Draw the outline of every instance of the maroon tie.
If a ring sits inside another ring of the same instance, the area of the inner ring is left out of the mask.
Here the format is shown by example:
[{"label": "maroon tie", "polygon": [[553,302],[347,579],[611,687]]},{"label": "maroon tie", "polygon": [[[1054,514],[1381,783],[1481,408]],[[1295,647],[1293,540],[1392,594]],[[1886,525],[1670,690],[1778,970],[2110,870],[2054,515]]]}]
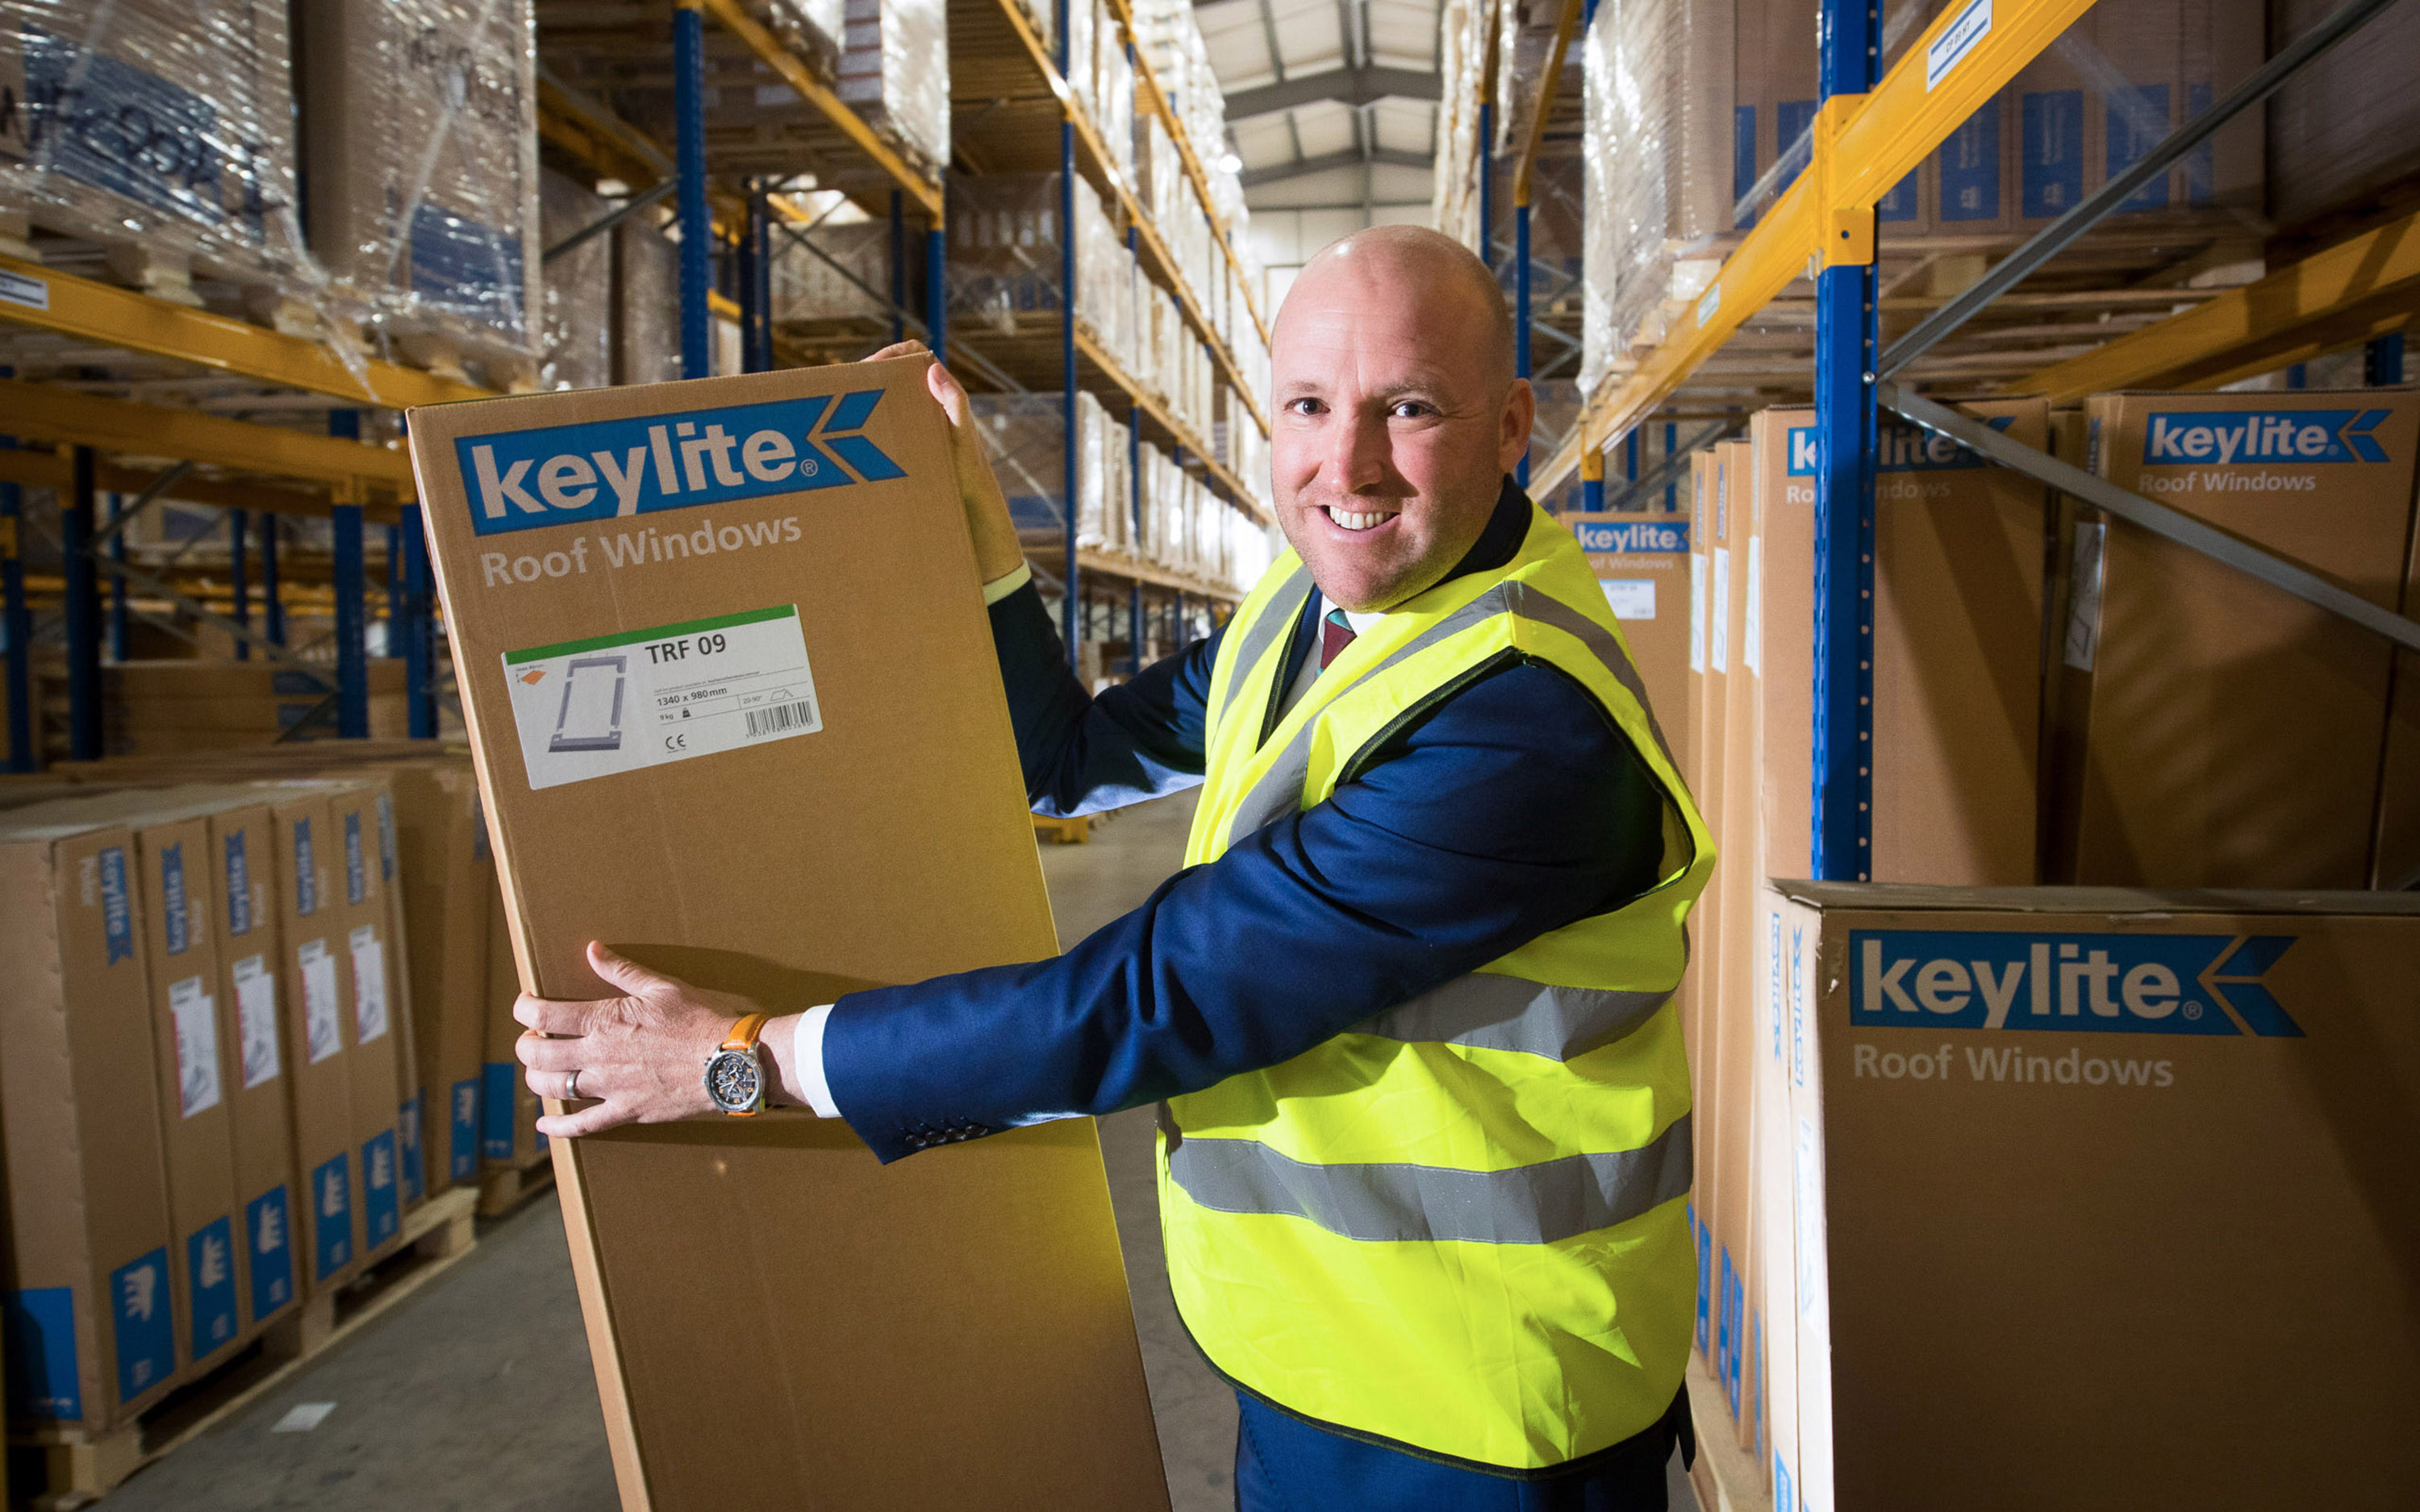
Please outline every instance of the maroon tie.
[{"label": "maroon tie", "polygon": [[1323,621],[1320,665],[1323,671],[1356,640],[1356,634],[1343,609],[1330,609]]}]

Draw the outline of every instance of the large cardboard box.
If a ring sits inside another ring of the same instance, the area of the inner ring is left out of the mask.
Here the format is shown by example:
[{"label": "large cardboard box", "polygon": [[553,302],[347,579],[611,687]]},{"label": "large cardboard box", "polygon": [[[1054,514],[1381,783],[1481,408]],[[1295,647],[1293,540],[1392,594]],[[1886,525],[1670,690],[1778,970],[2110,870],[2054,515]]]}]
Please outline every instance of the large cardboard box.
[{"label": "large cardboard box", "polygon": [[363,1256],[351,1068],[343,1019],[351,994],[350,964],[336,888],[341,887],[342,852],[325,791],[306,782],[265,785],[278,839],[278,931],[287,1068],[290,1087],[296,1165],[302,1196],[301,1235],[305,1289],[334,1288],[358,1273]]},{"label": "large cardboard box", "polygon": [[512,1012],[520,980],[512,948],[504,903],[500,889],[488,897],[487,946],[483,975],[483,1086],[479,1109],[481,1160],[485,1165],[517,1168],[528,1166],[546,1153],[549,1141],[534,1127],[541,1112],[537,1098],[530,1089],[514,1050],[521,1029]]},{"label": "large cardboard box", "polygon": [[300,1300],[301,1274],[296,1254],[298,1188],[283,1014],[278,925],[279,850],[271,810],[256,796],[231,797],[209,818],[218,902],[213,916],[222,975],[218,995],[235,1165],[247,1328],[259,1328]]},{"label": "large cardboard box", "polygon": [[1807,1508],[2270,1508],[2304,1504],[2317,1485],[2335,1507],[2406,1507],[2420,1449],[2406,1427],[2420,1404],[2420,1357],[2409,1328],[2412,1258],[2420,1249],[2420,1187],[2409,1159],[2420,1099],[2420,1029],[2409,985],[2420,970],[2420,899],[2382,894],[1926,888],[1787,883],[1765,904],[1787,950],[1787,1063],[1792,1137],[1782,1170],[1794,1202],[1798,1504]]},{"label": "large cardboard box", "polygon": [[467,762],[404,763],[388,769],[395,792],[410,982],[411,1019],[419,1092],[411,1102],[420,1127],[426,1190],[431,1196],[479,1176],[478,1109],[488,1020],[488,936],[499,896],[475,781]]},{"label": "large cardboard box", "polygon": [[[2074,850],[2079,882],[2112,885],[2355,887],[2369,885],[2392,656],[2384,640],[2211,559],[2119,521],[2106,524],[2096,625],[2070,628],[2069,662],[2091,646]],[[2095,395],[2088,406],[2092,471],[2314,570],[2383,608],[2399,601],[2413,517],[2414,454],[2420,451],[2420,392],[2365,390]],[[2071,615],[2095,607],[2082,594]]]},{"label": "large cardboard box", "polygon": [[1750,987],[1756,934],[1751,926],[1757,881],[1762,871],[1759,807],[1761,738],[1759,620],[1753,609],[1761,593],[1761,548],[1750,442],[1726,441],[1714,449],[1714,487],[1730,567],[1715,576],[1729,591],[1709,610],[1723,619],[1716,639],[1727,648],[1716,842],[1721,857],[1711,890],[1718,893],[1719,933],[1704,956],[1714,974],[1714,1000],[1706,1038],[1718,1116],[1704,1126],[1693,1124],[1696,1138],[1712,1146],[1713,1200],[1699,1199],[1714,1231],[1716,1370],[1742,1444],[1753,1450],[1758,1441],[1755,1333],[1749,1280],[1756,1269],[1754,1218],[1747,1153],[1752,1137],[1753,1111],[1746,1073],[1752,1032]]},{"label": "large cardboard box", "polygon": [[9,1417],[24,1427],[72,1425],[97,1431],[122,1425],[165,1392],[176,1373],[178,1357],[169,1258],[174,1237],[162,1138],[132,830],[83,819],[45,822],[52,805],[31,805],[0,817],[0,1131],[8,1174],[4,1323]]},{"label": "large cardboard box", "polygon": [[[551,394],[414,410],[411,440],[522,984],[554,999],[613,996],[584,964],[592,938],[695,982],[745,995],[776,1014],[801,1011],[857,987],[1047,955],[1056,948],[975,572],[923,359],[624,390]],[[624,1505],[668,1509],[818,1503],[904,1507],[1165,1506],[1165,1494],[1096,1139],[1081,1119],[1049,1123],[879,1166],[845,1126],[793,1110],[557,1141],[552,1150]]]},{"label": "large cardboard box", "polygon": [[1574,517],[1569,521],[1613,611],[1654,717],[1683,772],[1689,769],[1688,681],[1691,637],[1690,523],[1686,513],[1658,513]]},{"label": "large cardboard box", "polygon": [[403,1093],[398,1053],[401,1015],[408,1011],[396,980],[395,964],[401,955],[392,939],[394,921],[382,875],[380,805],[389,795],[383,776],[366,773],[339,784],[327,783],[332,836],[337,844],[336,887],[331,898],[331,949],[342,951],[347,1009],[340,1027],[347,1038],[349,1098],[359,1164],[363,1257],[374,1257],[399,1240],[403,1193],[396,1122]]},{"label": "large cardboard box", "polygon": [[[1684,774],[1717,852],[1719,875],[1724,840],[1715,830],[1721,822],[1726,720],[1725,685],[1730,656],[1728,605],[1730,597],[1730,515],[1719,494],[1715,455],[1703,451],[1692,457],[1688,489],[1692,514],[1692,680],[1687,713],[1692,767]],[[1724,1116],[1715,1069],[1719,1013],[1718,982],[1722,919],[1720,888],[1710,887],[1691,912],[1691,960],[1683,979],[1683,1022],[1692,1074],[1693,1126],[1717,1127]],[[1693,1142],[1692,1213],[1699,1254],[1697,1347],[1710,1367],[1715,1367],[1723,1346],[1718,1332],[1721,1273],[1714,1220],[1718,1174],[1713,1139]]]}]

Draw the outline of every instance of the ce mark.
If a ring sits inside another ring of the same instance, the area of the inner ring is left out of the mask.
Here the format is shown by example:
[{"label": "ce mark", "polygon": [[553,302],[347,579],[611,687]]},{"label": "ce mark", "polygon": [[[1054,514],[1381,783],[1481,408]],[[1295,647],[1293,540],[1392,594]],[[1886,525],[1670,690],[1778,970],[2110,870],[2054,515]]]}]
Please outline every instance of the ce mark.
[{"label": "ce mark", "polygon": [[665,737],[664,748],[667,751],[681,752],[688,750],[686,732]]}]

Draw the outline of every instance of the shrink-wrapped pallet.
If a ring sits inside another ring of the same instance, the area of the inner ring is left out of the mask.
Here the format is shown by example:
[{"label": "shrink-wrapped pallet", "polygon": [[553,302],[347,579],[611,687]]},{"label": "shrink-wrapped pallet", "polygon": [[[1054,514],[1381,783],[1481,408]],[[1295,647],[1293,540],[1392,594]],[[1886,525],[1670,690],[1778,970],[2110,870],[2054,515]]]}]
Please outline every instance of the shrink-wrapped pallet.
[{"label": "shrink-wrapped pallet", "polygon": [[[613,237],[597,235],[557,257],[541,287],[542,358],[539,376],[541,386],[551,389],[605,387],[613,382],[611,301],[597,299],[597,291],[612,288],[614,263]],[[553,246],[610,213],[613,204],[560,173],[543,169],[540,178],[541,225],[545,243]]]},{"label": "shrink-wrapped pallet", "polygon": [[1012,518],[1021,534],[1041,534],[1063,530],[1065,433],[1062,395],[1055,393],[971,394],[971,413],[1010,507]]},{"label": "shrink-wrapped pallet", "polygon": [[102,244],[113,276],[161,297],[198,303],[190,280],[194,268],[274,298],[302,271],[302,234],[295,215],[296,174],[286,7],[281,0],[128,0],[106,6],[70,0],[0,0],[0,250],[27,255],[33,228]]},{"label": "shrink-wrapped pallet", "polygon": [[951,159],[948,32],[945,5],[939,0],[846,0],[845,42],[839,64],[838,92],[842,100],[936,176],[946,168]]},{"label": "shrink-wrapped pallet", "polygon": [[295,9],[311,247],[353,313],[409,359],[439,371],[463,371],[466,360],[492,387],[520,387],[533,382],[541,339],[537,295],[541,254],[533,11],[530,0],[299,0]]},{"label": "shrink-wrapped pallet", "polygon": [[756,0],[751,8],[796,53],[826,74],[835,74],[845,38],[846,9],[845,0]]},{"label": "shrink-wrapped pallet", "polygon": [[1053,174],[1004,174],[970,177],[954,175],[949,183],[947,277],[951,310],[976,316],[1005,334],[1014,332],[1018,314],[1060,309],[1059,180]]},{"label": "shrink-wrapped pallet", "polygon": [[682,377],[678,329],[677,247],[654,225],[635,217],[614,230],[618,276],[611,295],[614,310],[613,338],[615,380],[623,385],[675,381]]},{"label": "shrink-wrapped pallet", "polygon": [[859,318],[887,320],[892,316],[888,297],[891,248],[889,223],[863,219],[845,224],[828,223],[775,239],[770,272],[770,298],[775,322]]}]

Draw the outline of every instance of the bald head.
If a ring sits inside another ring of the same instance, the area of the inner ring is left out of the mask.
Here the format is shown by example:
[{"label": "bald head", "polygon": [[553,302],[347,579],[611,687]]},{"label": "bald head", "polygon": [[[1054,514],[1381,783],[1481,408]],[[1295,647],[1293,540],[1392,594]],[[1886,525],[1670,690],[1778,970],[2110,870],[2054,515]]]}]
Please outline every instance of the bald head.
[{"label": "bald head", "polygon": [[1279,313],[1277,329],[1282,329],[1291,311],[1344,301],[1400,300],[1413,306],[1441,339],[1454,343],[1459,352],[1476,356],[1490,391],[1501,393],[1514,378],[1514,335],[1512,316],[1497,279],[1476,255],[1455,239],[1423,226],[1389,225],[1368,228],[1327,246],[1303,267]]}]

